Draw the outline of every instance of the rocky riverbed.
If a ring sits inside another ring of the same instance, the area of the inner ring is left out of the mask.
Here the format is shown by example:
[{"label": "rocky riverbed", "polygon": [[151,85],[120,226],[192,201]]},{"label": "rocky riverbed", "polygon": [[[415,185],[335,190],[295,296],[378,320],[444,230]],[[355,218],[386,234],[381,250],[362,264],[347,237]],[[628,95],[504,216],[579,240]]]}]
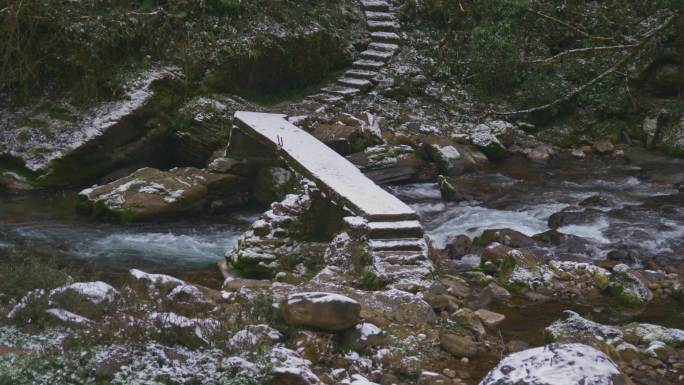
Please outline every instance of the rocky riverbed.
[{"label": "rocky riverbed", "polygon": [[[2,376],[31,383],[166,383],[451,384],[566,383],[680,383],[684,377],[683,282],[681,257],[684,220],[682,213],[680,160],[628,148],[616,156],[558,154],[545,165],[514,157],[502,163],[486,163],[475,171],[447,177],[458,189],[458,197],[444,197],[439,184],[417,181],[387,188],[417,211],[426,229],[436,273],[428,286],[404,291],[373,280],[354,266],[356,255],[339,235],[329,246],[325,237],[341,230],[314,231],[307,225],[314,215],[331,220],[334,209],[322,207],[316,188],[295,192],[258,219],[258,210],[207,215],[200,218],[132,223],[102,222],[77,213],[77,192],[4,195],[2,208],[4,272],[27,280],[32,273],[53,277],[3,294]],[[57,255],[61,262],[35,266],[30,255]],[[226,280],[217,279],[225,250],[229,261]],[[266,270],[250,270],[255,260],[276,262]],[[394,162],[373,169],[390,173]],[[233,260],[236,249],[245,255]]]},{"label": "rocky riverbed", "polygon": [[[111,6],[104,16],[82,2],[52,3],[78,20],[54,19],[28,0],[37,17],[22,19],[30,26],[45,20],[80,36],[46,55],[46,66],[89,40],[91,55],[110,51],[109,43],[140,48],[144,58],[122,56],[96,69],[76,55],[61,63],[96,83],[54,81],[37,98],[17,99],[20,83],[0,84],[0,348],[0,384],[263,385],[671,385],[684,383],[684,128],[681,98],[683,52],[678,10],[627,1],[619,13],[594,2],[585,25],[596,37],[559,19],[578,16],[576,2],[536,2],[551,16],[531,8],[512,11],[497,1],[461,2],[460,12],[439,1],[314,1],[205,1]],[[365,218],[282,151],[290,137],[278,137],[278,147],[267,147],[235,120],[235,111],[276,112],[349,161],[367,177],[416,211],[400,218]],[[638,48],[637,60],[591,90],[539,114],[504,113],[510,109],[548,102],[557,92],[578,87],[606,63],[589,56],[538,75],[525,60],[570,47],[588,53],[582,42],[610,34],[617,24],[636,30],[606,56]],[[21,0],[0,11],[11,22],[25,17]],[[68,97],[83,86],[86,101]],[[513,50],[518,45],[533,46],[523,53]],[[514,39],[524,25],[524,41]]]}]

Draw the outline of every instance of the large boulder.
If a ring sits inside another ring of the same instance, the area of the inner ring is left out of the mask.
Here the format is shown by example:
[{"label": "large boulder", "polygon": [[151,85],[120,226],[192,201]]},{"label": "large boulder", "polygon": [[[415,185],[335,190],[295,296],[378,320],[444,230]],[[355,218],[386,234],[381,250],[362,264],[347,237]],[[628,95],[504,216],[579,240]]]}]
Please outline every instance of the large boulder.
[{"label": "large boulder", "polygon": [[600,351],[586,345],[573,343],[569,344],[550,345],[526,350],[512,354],[506,357],[481,381],[479,385],[622,385],[632,384],[631,380],[620,372],[617,366],[610,358]]},{"label": "large boulder", "polygon": [[431,160],[435,163],[440,174],[452,176],[462,174],[463,172],[471,170],[487,162],[486,156],[477,150],[444,137],[435,135],[430,135],[422,139],[423,144],[423,148]]},{"label": "large boulder", "polygon": [[380,145],[367,148],[362,152],[356,153],[349,156],[349,160],[362,170],[366,176],[375,182],[381,184],[405,182],[420,180],[425,177],[426,163],[418,156],[413,148],[407,145]]},{"label": "large boulder", "polygon": [[339,294],[320,292],[306,292],[290,295],[282,305],[282,309],[283,315],[287,323],[294,325],[307,326],[325,330],[338,331],[348,329],[354,326],[360,321],[361,305],[356,301],[348,297]]},{"label": "large boulder", "polygon": [[234,113],[240,110],[253,110],[255,107],[247,106],[248,102],[237,97],[230,97],[222,95],[214,95],[210,96],[200,96],[192,99],[184,104],[179,110],[180,122],[179,126],[172,134],[175,149],[174,160],[179,164],[200,167],[206,166],[207,160],[218,150],[226,146],[230,138],[230,130]]},{"label": "large boulder", "polygon": [[175,168],[169,171],[163,171],[153,168],[142,168],[128,176],[107,184],[86,189],[79,193],[79,208],[81,212],[96,216],[107,216],[126,221],[131,220],[141,220],[159,217],[173,216],[204,209],[214,200],[226,201],[225,197],[234,197],[234,205],[239,206],[246,203],[243,195],[247,187],[244,178],[229,174],[217,174],[194,168]]},{"label": "large boulder", "polygon": [[341,155],[348,155],[354,153],[363,151],[368,147],[382,144],[382,139],[379,126],[376,118],[369,113],[366,119],[360,119],[345,113],[334,118],[331,122],[325,123],[316,123],[313,128],[312,135],[330,147]]},{"label": "large boulder", "polygon": [[165,120],[167,114],[159,114],[162,109],[173,109],[180,101],[182,93],[177,91],[183,87],[180,71],[175,68],[152,68],[139,74],[123,79],[125,91],[115,100],[99,101],[84,109],[67,103],[53,104],[42,102],[7,113],[7,123],[0,132],[0,158],[12,160],[0,164],[0,175],[9,170],[20,177],[21,186],[69,186],[90,183],[116,170],[153,164],[158,164],[168,157],[169,122]]}]

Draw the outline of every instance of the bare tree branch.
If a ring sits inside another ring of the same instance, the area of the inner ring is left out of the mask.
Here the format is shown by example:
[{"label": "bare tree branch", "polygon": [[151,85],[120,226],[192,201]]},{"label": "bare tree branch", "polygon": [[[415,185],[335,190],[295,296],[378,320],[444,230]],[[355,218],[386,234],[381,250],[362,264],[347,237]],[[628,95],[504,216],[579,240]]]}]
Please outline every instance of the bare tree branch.
[{"label": "bare tree branch", "polygon": [[512,116],[532,113],[546,110],[563,103],[578,95],[588,88],[599,82],[627,64],[643,50],[647,43],[661,32],[672,24],[680,17],[680,13],[676,13],[669,16],[662,24],[643,35],[641,40],[633,46],[632,51],[619,60],[609,68],[592,79],[588,82],[576,88],[566,95],[551,102],[543,105],[523,110],[514,111],[498,112],[492,111],[487,115],[508,116]]},{"label": "bare tree branch", "polygon": [[521,64],[538,65],[547,65],[559,62],[566,56],[583,55],[594,53],[610,51],[616,51],[629,50],[634,48],[638,45],[634,44],[628,45],[600,46],[567,50],[553,56],[543,59],[536,60],[524,62]]},{"label": "bare tree branch", "polygon": [[584,37],[596,40],[613,40],[613,38],[607,37],[598,36],[594,36],[575,26],[569,23],[531,8],[525,8],[526,10],[535,14],[541,17],[555,22],[562,25],[571,30]]}]

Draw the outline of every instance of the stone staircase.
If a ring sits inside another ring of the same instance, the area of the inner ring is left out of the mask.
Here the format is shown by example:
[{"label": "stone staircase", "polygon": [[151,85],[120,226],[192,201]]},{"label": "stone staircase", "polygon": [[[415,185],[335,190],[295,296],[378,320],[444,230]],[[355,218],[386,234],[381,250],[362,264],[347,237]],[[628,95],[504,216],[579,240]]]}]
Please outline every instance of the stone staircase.
[{"label": "stone staircase", "polygon": [[433,271],[433,266],[428,256],[428,247],[424,237],[423,227],[418,220],[399,218],[395,220],[371,221],[366,224],[367,236],[373,259],[373,266],[380,277],[387,282],[392,282],[391,286],[405,289],[415,287],[425,286]]},{"label": "stone staircase", "polygon": [[320,93],[310,96],[309,99],[325,103],[333,103],[369,90],[376,84],[376,78],[380,71],[395,54],[399,48],[401,38],[398,33],[400,26],[395,14],[387,1],[382,0],[378,1],[361,0],[361,5],[365,14],[367,26],[370,32],[371,42],[365,51],[360,53],[360,58],[353,63],[351,69],[347,71],[337,79],[337,84],[322,88]]}]

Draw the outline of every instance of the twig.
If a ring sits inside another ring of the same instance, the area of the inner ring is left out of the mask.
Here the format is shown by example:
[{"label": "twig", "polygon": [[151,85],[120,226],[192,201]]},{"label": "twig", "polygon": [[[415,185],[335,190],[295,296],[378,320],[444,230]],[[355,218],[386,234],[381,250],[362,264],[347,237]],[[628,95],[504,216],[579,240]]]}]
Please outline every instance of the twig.
[{"label": "twig", "polygon": [[586,54],[596,52],[600,52],[632,49],[636,47],[636,44],[632,44],[628,45],[600,46],[567,50],[553,56],[544,59],[528,61],[521,64],[540,65],[546,65],[554,63],[559,61],[566,56]]},{"label": "twig", "polygon": [[576,88],[571,92],[562,97],[551,102],[543,105],[523,110],[514,111],[498,112],[493,111],[487,115],[510,116],[526,114],[543,111],[565,102],[571,99],[617,70],[629,62],[633,58],[637,56],[649,41],[661,31],[671,25],[681,14],[675,13],[666,19],[664,23],[645,34],[641,40],[632,48],[632,52],[622,58],[609,68],[586,83]]}]

